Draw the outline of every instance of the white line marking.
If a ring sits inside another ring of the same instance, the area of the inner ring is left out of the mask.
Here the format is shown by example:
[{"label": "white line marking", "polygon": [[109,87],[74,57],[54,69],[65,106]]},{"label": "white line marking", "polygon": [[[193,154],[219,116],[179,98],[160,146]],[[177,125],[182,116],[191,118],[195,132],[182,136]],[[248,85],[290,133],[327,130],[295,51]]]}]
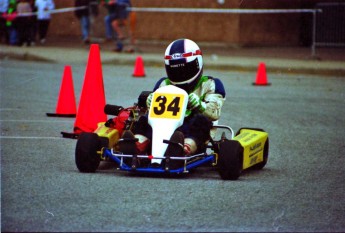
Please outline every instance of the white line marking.
[{"label": "white line marking", "polygon": [[54,217],[54,214],[53,213],[48,211],[47,209],[46,212]]},{"label": "white line marking", "polygon": [[16,111],[21,109],[15,108],[0,108],[0,111]]},{"label": "white line marking", "polygon": [[72,121],[64,120],[66,121],[60,120],[53,120],[55,121],[49,120],[0,120],[0,122],[16,122],[31,123],[70,123],[73,121],[71,120]]},{"label": "white line marking", "polygon": [[39,79],[42,77],[33,77],[35,78],[31,78],[23,81],[19,84],[14,84],[4,88],[9,89],[16,87],[25,85],[27,83],[37,79]]},{"label": "white line marking", "polygon": [[0,139],[31,139],[38,140],[47,139],[51,139],[58,140],[63,139],[65,138],[59,137],[45,137],[29,136],[0,136]]}]

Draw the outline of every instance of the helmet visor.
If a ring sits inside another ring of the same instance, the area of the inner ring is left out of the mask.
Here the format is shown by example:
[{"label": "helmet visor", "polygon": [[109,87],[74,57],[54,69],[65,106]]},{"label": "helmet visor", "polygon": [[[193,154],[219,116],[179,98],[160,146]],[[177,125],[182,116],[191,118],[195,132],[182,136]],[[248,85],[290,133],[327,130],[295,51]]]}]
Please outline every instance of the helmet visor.
[{"label": "helmet visor", "polygon": [[171,60],[168,62],[170,63],[165,65],[167,75],[170,80],[173,84],[182,84],[192,82],[196,77],[200,70],[199,63],[197,58],[196,57],[193,61],[187,62],[186,63],[186,59],[183,59]]}]

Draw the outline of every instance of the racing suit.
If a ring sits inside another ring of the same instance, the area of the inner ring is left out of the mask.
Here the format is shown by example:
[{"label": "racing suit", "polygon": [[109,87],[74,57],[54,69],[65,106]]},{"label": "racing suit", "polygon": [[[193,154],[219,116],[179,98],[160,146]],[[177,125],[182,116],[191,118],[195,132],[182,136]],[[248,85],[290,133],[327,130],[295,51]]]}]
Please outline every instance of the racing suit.
[{"label": "racing suit", "polygon": [[[221,109],[225,100],[225,95],[226,95],[224,87],[222,83],[219,79],[208,76],[202,76],[199,81],[191,92],[192,92],[199,96],[202,102],[202,109],[198,112],[205,116],[212,121],[217,121],[219,118],[221,113]],[[157,90],[158,88],[163,86],[172,85],[168,78],[161,78],[156,84],[153,91]],[[191,114],[193,113],[188,112],[187,115]]]},{"label": "racing suit", "polygon": [[[185,138],[185,151],[192,151],[193,153],[198,149],[202,150],[204,148],[205,144],[210,138],[210,133],[214,122],[217,122],[220,116],[222,107],[225,100],[225,95],[226,95],[224,87],[222,83],[219,79],[208,76],[202,76],[192,90],[188,94],[195,93],[200,99],[200,107],[191,111],[187,109],[186,117],[182,126],[178,130],[184,134]],[[157,82],[153,90],[154,91],[163,86],[173,85],[168,78],[164,77]],[[148,138],[151,138],[152,132],[146,133],[141,127],[137,129],[135,133],[144,135]],[[146,119],[139,119],[139,125],[143,126],[147,124]]]}]

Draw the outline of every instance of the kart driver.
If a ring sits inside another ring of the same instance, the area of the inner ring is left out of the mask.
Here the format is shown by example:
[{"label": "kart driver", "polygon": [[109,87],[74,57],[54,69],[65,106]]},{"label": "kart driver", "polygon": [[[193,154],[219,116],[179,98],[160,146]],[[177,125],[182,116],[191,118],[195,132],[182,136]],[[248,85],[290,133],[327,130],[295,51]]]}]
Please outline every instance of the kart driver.
[{"label": "kart driver", "polygon": [[[161,78],[156,84],[153,90],[154,91],[160,87],[168,85],[174,85],[185,90],[188,94],[188,103],[186,117],[183,125],[175,132],[182,132],[182,134],[175,136],[175,140],[183,142],[183,154],[188,155],[196,153],[198,149],[204,148],[205,144],[210,138],[210,131],[214,121],[218,120],[220,116],[226,93],[223,84],[219,79],[203,75],[203,58],[202,53],[198,45],[190,39],[178,39],[169,44],[165,52],[165,65],[167,77]],[[145,151],[150,141],[152,134],[149,129],[146,117],[141,117],[133,132],[138,139],[137,146],[137,152],[141,153]],[[148,108],[150,107],[153,95],[152,92],[148,97],[146,103]],[[173,137],[169,140],[174,140]]]}]

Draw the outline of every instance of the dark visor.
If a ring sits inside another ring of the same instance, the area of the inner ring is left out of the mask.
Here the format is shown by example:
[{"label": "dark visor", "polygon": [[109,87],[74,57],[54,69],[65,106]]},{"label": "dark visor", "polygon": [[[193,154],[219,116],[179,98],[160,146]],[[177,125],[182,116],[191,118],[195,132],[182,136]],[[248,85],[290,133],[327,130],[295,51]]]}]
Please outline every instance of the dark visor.
[{"label": "dark visor", "polygon": [[185,59],[170,60],[169,62],[170,64],[169,65],[165,65],[167,74],[169,79],[173,82],[176,83],[184,82],[191,79],[192,78],[200,71],[199,66],[198,59],[196,58],[192,61],[187,63]]}]

